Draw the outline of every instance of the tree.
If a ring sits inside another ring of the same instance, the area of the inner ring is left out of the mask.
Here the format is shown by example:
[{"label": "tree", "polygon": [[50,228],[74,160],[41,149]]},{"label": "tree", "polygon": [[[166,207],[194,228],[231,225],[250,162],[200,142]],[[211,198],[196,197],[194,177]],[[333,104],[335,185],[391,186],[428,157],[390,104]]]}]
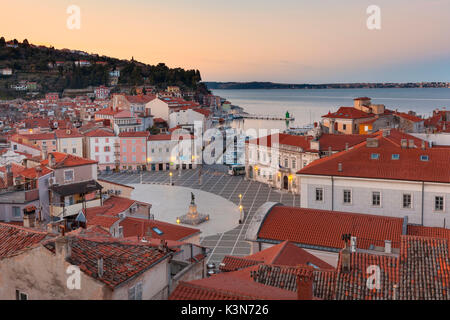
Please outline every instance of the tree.
[{"label": "tree", "polygon": [[24,48],[25,47],[29,47],[29,43],[27,39],[24,39],[22,44]]},{"label": "tree", "polygon": [[4,37],[1,37],[0,40],[0,47],[5,47],[6,46],[6,42]]},{"label": "tree", "polygon": [[142,90],[143,95],[146,95],[147,93],[146,88],[145,90],[145,85]]}]

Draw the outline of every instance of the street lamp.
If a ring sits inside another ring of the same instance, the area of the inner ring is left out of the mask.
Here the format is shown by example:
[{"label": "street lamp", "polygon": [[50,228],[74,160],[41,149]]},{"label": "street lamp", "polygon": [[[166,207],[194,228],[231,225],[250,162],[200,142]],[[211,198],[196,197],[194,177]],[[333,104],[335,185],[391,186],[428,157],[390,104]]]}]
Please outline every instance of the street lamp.
[{"label": "street lamp", "polygon": [[242,194],[239,194],[239,206],[241,206],[242,202],[242,196],[243,198]]},{"label": "street lamp", "polygon": [[173,173],[171,172],[169,173],[170,179],[170,185],[173,185],[172,180]]},{"label": "street lamp", "polygon": [[243,218],[243,207],[241,204],[239,207],[240,214],[240,218],[239,223],[242,224],[244,219]]}]

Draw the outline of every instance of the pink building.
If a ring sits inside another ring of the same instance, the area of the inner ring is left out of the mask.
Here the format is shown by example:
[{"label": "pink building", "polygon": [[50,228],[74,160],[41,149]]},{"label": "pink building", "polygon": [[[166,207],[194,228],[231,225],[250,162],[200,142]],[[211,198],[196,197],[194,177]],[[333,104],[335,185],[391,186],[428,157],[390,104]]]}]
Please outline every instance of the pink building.
[{"label": "pink building", "polygon": [[123,132],[119,134],[120,146],[120,169],[125,170],[129,169],[136,170],[147,170],[147,139],[149,135],[149,131],[141,131],[137,132]]}]

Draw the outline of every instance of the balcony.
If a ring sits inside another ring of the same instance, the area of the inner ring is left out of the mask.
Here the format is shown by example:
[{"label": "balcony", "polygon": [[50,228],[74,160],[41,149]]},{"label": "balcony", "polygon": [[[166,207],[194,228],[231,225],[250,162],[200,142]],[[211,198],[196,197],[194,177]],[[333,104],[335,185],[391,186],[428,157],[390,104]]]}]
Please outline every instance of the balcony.
[{"label": "balcony", "polygon": [[[67,206],[66,206],[62,204],[52,204],[50,210],[52,216],[62,218],[60,219],[71,216],[76,215],[83,209],[83,202],[82,202],[71,205]],[[85,202],[86,206],[86,208],[96,207],[97,206],[101,206],[101,200],[100,198],[88,201]]]}]

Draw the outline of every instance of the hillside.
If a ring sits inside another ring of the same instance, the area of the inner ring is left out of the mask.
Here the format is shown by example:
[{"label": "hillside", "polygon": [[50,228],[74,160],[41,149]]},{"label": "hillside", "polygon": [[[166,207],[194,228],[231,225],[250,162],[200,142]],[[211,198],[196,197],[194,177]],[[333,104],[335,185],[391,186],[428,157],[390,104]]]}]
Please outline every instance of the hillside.
[{"label": "hillside", "polygon": [[[39,97],[48,92],[62,92],[66,89],[81,89],[89,86],[110,85],[121,87],[139,86],[143,85],[154,86],[158,89],[164,89],[169,85],[179,86],[182,90],[207,91],[204,85],[200,83],[201,77],[199,70],[185,70],[181,68],[169,68],[163,62],[153,66],[133,60],[122,60],[96,54],[89,54],[80,50],[58,49],[30,44],[25,39],[21,44],[17,40],[7,41],[2,37],[0,41],[0,98],[27,97],[32,92],[38,92]],[[120,77],[111,76],[111,71],[120,71]],[[20,90],[22,84],[28,84],[26,89]],[[12,75],[10,75],[8,69],[12,69]]]}]

